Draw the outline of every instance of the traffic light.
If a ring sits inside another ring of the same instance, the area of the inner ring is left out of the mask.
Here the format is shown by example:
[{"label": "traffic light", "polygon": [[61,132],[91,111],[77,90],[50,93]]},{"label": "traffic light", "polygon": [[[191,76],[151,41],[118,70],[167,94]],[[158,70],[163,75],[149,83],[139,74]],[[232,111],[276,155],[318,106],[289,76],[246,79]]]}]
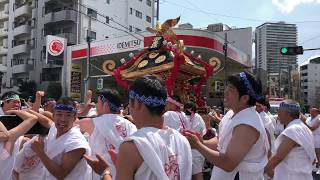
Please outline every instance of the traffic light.
[{"label": "traffic light", "polygon": [[280,53],[283,55],[294,55],[303,54],[303,47],[301,46],[294,46],[292,47],[283,47],[280,49]]}]

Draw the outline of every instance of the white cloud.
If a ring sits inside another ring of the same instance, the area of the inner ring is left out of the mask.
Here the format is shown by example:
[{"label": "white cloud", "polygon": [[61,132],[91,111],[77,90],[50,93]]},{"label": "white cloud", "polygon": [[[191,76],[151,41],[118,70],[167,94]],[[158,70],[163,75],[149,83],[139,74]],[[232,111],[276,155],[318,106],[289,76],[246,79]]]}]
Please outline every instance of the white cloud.
[{"label": "white cloud", "polygon": [[306,3],[320,3],[320,0],[272,0],[272,4],[273,4],[279,8],[282,12],[289,13],[295,9],[295,7],[301,4]]}]

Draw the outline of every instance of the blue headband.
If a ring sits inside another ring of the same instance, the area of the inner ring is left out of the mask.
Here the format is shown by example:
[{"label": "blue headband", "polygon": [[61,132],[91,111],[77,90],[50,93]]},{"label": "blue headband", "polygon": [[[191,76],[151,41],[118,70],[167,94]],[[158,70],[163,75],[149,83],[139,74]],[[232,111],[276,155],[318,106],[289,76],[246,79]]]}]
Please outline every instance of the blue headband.
[{"label": "blue headband", "polygon": [[77,113],[77,109],[74,107],[70,105],[59,104],[55,106],[55,110],[60,110],[67,111],[75,113]]},{"label": "blue headband", "polygon": [[299,104],[289,104],[285,102],[281,102],[280,104],[280,108],[282,108],[293,111],[300,111],[300,107]]},{"label": "blue headband", "polygon": [[104,103],[107,103],[110,109],[111,110],[115,112],[119,112],[120,111],[120,107],[115,105],[115,104],[110,102],[106,97],[103,96],[105,95],[100,94],[102,95],[99,95],[100,100]]},{"label": "blue headband", "polygon": [[46,102],[43,104],[43,107],[48,105],[51,104],[55,105],[56,103],[56,101],[55,100],[51,100]]},{"label": "blue headband", "polygon": [[139,94],[131,90],[129,93],[129,98],[131,99],[135,99],[139,101],[148,106],[156,107],[159,106],[166,105],[166,99],[161,98],[157,97],[149,96],[147,97],[143,95],[139,95]]},{"label": "blue headband", "polygon": [[242,79],[244,81],[246,89],[247,89],[247,94],[256,100],[260,99],[260,96],[257,95],[253,89],[251,84],[247,78],[245,73],[244,72],[240,72],[240,79]]}]

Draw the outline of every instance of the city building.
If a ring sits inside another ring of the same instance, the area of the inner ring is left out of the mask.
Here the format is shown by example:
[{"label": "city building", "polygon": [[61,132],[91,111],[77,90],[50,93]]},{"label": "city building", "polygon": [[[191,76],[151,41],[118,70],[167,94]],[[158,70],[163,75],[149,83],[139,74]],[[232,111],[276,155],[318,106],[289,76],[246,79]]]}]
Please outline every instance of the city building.
[{"label": "city building", "polygon": [[2,77],[2,91],[13,90],[17,90],[19,82],[31,80],[36,82],[39,89],[46,89],[49,82],[62,80],[62,67],[65,59],[49,59],[46,62],[46,35],[52,35],[62,37],[67,39],[67,45],[84,44],[87,40],[88,31],[92,41],[106,39],[110,39],[134,33],[136,37],[142,36],[138,34],[147,27],[151,27],[155,24],[154,21],[156,14],[155,0],[124,0],[120,1],[114,0],[83,0],[79,1],[63,0],[0,0],[0,57],[2,61],[2,65],[6,67]]},{"label": "city building", "polygon": [[[9,0],[3,0],[1,1],[0,2],[0,79],[1,77],[0,81],[1,83],[1,80],[6,71],[6,62],[8,50],[8,29],[9,21],[8,23],[9,17]],[[1,90],[1,85],[0,88]]]},{"label": "city building", "polygon": [[[257,27],[255,31],[255,71],[261,80],[262,82],[264,91],[268,93],[271,96],[283,96],[288,95],[289,83],[283,82],[282,83],[282,79],[290,79],[289,71],[291,67],[296,67],[297,61],[297,56],[284,56],[280,54],[280,47],[297,46],[297,28],[295,24],[287,24],[284,22],[279,22],[277,23],[265,23]],[[276,75],[280,76],[276,79],[281,80],[275,88],[271,87],[272,83],[271,81]]]},{"label": "city building", "polygon": [[301,89],[301,93],[303,100],[303,104],[309,106],[320,106],[320,98],[319,94],[320,86],[320,81],[319,77],[320,73],[320,56],[316,56],[318,57],[313,57],[308,60],[300,65],[300,69]]}]

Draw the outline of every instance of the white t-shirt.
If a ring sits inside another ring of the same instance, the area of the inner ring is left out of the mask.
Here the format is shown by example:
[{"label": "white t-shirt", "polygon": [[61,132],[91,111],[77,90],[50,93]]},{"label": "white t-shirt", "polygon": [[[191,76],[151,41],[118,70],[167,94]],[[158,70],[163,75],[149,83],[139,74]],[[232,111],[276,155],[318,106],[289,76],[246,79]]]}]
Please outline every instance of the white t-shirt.
[{"label": "white t-shirt", "polygon": [[[80,131],[79,125],[72,127],[69,131],[62,135],[57,138],[56,137],[57,130],[54,124],[50,129],[48,134],[48,138],[46,142],[46,153],[50,159],[54,160],[57,164],[61,164],[63,154],[71,151],[77,149],[85,149],[87,155],[91,156],[91,150],[87,141]],[[77,164],[74,168],[64,180],[85,180],[90,179],[92,172],[90,167],[83,157]],[[56,179],[49,171],[45,169],[45,180],[54,180]]]},{"label": "white t-shirt", "polygon": [[263,111],[259,113],[261,119],[263,123],[265,128],[268,132],[270,136],[271,144],[272,146],[275,139],[274,135],[275,129],[275,128],[273,124],[272,120],[268,114],[265,112]]},{"label": "white t-shirt", "polygon": [[275,153],[283,140],[284,135],[285,136],[296,142],[299,146],[292,149],[287,155],[275,168],[274,176],[273,180],[312,180],[312,164],[316,158],[313,141],[313,136],[311,130],[299,119],[291,121],[285,129],[275,141],[275,147],[272,152]]},{"label": "white t-shirt", "polygon": [[236,168],[231,172],[227,172],[220,168],[215,166],[212,173],[211,180],[233,180],[238,171],[240,179],[251,180],[263,180],[263,176],[264,168],[268,161],[267,154],[269,147],[267,136],[264,126],[261,119],[259,115],[253,107],[244,109],[236,114],[231,110],[224,116],[219,126],[219,138],[218,149],[220,153],[225,153],[229,143],[231,139],[234,128],[241,124],[248,125],[256,129],[260,134],[259,138],[255,144],[251,148],[244,158]]},{"label": "white t-shirt", "polygon": [[[312,127],[313,126],[317,123],[319,123],[320,119],[320,115],[317,115],[317,116],[313,118],[309,117],[307,118],[306,123],[310,126]],[[312,131],[313,135],[320,135],[320,125],[317,129]]]}]

